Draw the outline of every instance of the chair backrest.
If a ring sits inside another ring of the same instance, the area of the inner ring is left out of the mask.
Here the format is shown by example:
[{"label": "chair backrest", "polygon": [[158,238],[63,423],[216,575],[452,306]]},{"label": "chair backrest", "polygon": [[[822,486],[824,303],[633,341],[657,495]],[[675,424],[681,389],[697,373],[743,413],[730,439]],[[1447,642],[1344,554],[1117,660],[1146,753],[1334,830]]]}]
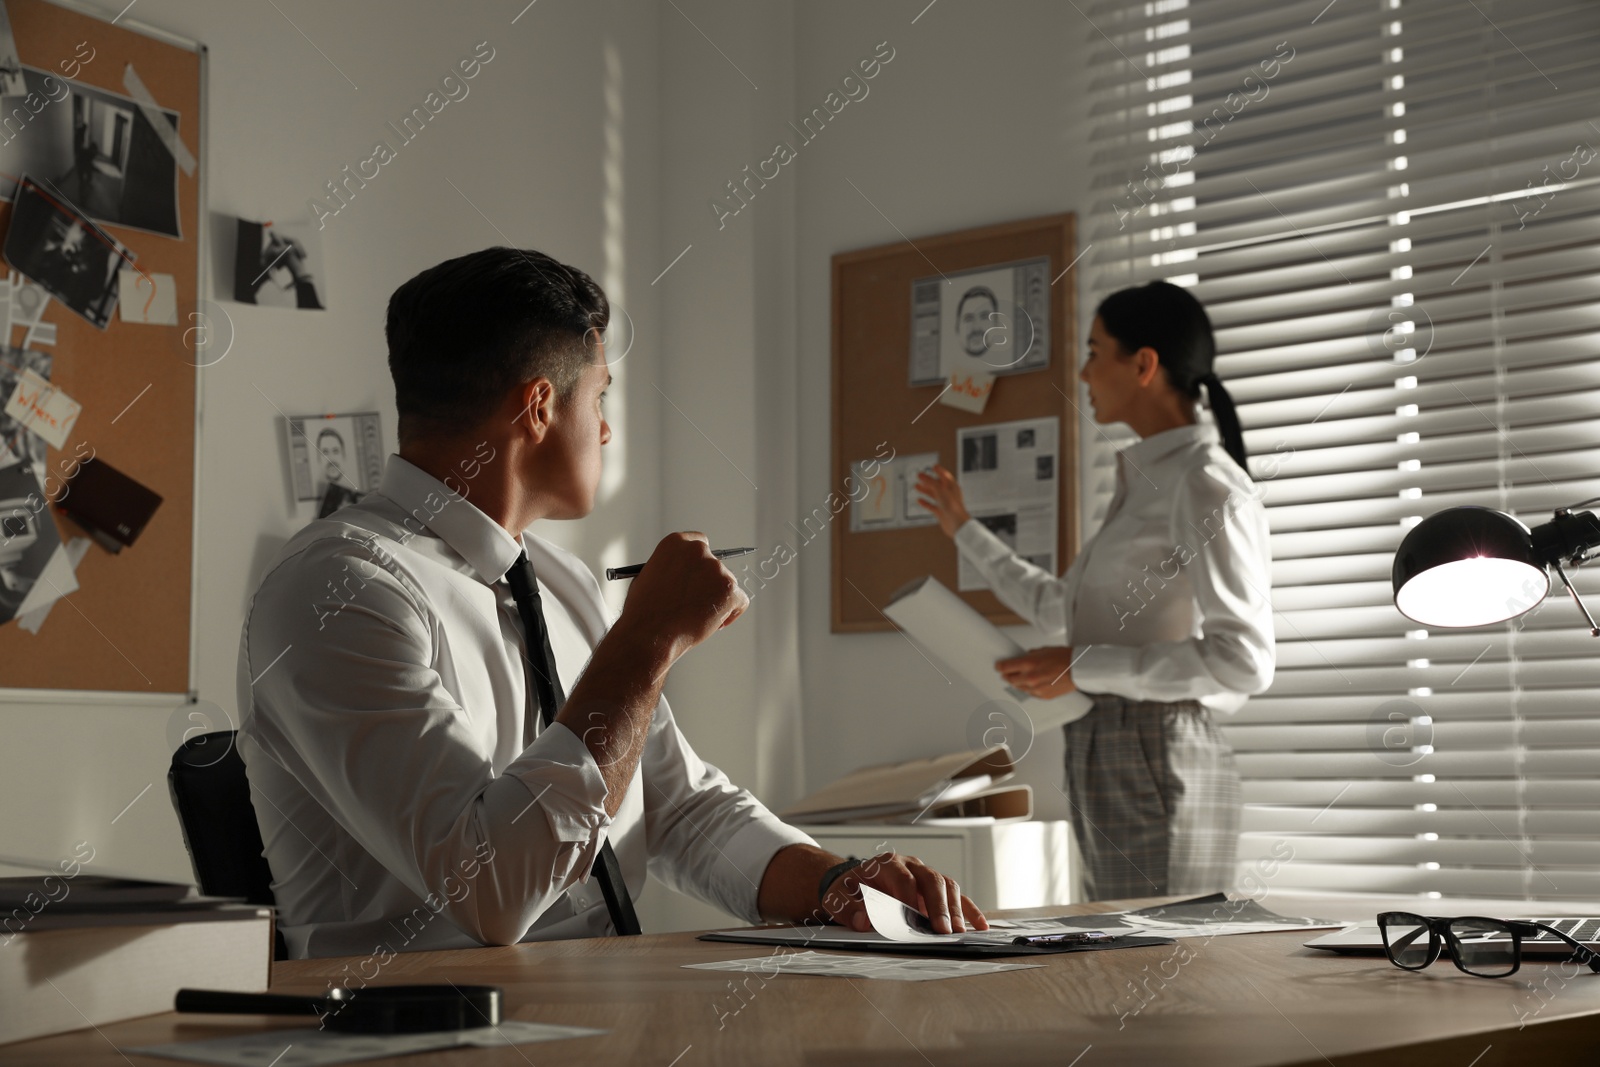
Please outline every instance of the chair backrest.
[{"label": "chair backrest", "polygon": [[[169,789],[200,891],[205,895],[240,897],[253,904],[274,905],[270,869],[266,860],[243,762],[236,749],[236,731],[220,731],[188,737],[173,755],[168,775]],[[281,932],[275,936],[277,959],[286,958]]]}]

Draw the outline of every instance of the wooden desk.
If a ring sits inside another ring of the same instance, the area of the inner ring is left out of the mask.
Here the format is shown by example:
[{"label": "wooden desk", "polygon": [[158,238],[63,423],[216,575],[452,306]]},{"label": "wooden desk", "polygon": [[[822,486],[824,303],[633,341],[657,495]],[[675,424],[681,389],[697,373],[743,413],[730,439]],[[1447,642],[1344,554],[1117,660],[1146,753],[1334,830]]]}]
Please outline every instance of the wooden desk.
[{"label": "wooden desk", "polygon": [[[1039,957],[1045,968],[936,982],[908,983],[683,970],[681,964],[754,956],[770,949],[699,942],[690,934],[540,943],[505,948],[402,954],[384,969],[381,982],[487,982],[505,987],[510,1017],[608,1029],[607,1036],[493,1050],[460,1050],[365,1063],[426,1067],[635,1064],[663,1067],[715,1064],[1008,1065],[1202,1064],[1223,1067],[1300,1064],[1497,1066],[1595,1063],[1600,1045],[1600,976],[1587,972],[1563,982],[1557,965],[1528,963],[1511,979],[1487,980],[1464,976],[1446,961],[1427,972],[1406,974],[1381,959],[1335,957],[1300,947],[1308,935],[1293,932],[1181,941],[1175,946]],[[0,1064],[143,1066],[178,1062],[123,1055],[116,1048],[203,1038],[295,1022],[248,1017],[183,1017],[167,1014],[0,1048]],[[317,993],[345,966],[344,959],[276,963],[273,989]],[[747,979],[742,1001],[731,990]]]}]

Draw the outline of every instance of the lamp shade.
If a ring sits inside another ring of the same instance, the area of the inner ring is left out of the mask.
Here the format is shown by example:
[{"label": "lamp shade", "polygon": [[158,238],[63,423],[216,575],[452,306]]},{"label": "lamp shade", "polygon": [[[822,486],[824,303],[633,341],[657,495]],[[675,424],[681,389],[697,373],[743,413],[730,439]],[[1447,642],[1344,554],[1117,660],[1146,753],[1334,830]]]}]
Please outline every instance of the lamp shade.
[{"label": "lamp shade", "polygon": [[1395,605],[1404,616],[1425,625],[1440,627],[1471,627],[1505,621],[1534,608],[1549,591],[1550,581],[1546,567],[1536,551],[1529,527],[1501,511],[1477,506],[1462,506],[1439,511],[1412,528],[1401,542],[1394,559],[1392,577]]}]

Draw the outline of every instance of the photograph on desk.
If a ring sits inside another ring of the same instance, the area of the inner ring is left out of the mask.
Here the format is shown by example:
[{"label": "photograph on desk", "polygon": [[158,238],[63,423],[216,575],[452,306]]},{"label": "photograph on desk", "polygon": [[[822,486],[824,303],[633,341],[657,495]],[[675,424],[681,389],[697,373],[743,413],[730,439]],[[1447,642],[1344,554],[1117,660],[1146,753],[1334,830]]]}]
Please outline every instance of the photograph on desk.
[{"label": "photograph on desk", "polygon": [[0,113],[12,117],[19,109],[30,116],[23,136],[13,136],[0,143],[0,199],[13,199],[17,185],[14,175],[34,174],[77,210],[100,223],[139,229],[170,238],[181,238],[177,199],[178,164],[147,116],[158,115],[174,132],[181,127],[177,111],[144,107],[134,99],[32,67],[23,67],[24,96],[0,95]]},{"label": "photograph on desk", "polygon": [[128,248],[75,210],[53,187],[24,176],[17,184],[9,227],[5,236],[4,259],[90,323],[105,330],[115,310],[119,296],[118,271],[133,264],[135,258]]}]

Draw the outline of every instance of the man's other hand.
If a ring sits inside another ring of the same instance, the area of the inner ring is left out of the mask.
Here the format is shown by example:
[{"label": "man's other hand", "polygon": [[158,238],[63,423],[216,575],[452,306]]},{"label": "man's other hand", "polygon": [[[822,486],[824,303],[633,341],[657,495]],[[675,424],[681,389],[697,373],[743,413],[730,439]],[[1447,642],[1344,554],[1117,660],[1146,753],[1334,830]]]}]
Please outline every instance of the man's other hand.
[{"label": "man's other hand", "polygon": [[824,896],[823,905],[829,916],[840,925],[859,931],[871,929],[859,885],[865,884],[901,901],[930,919],[934,932],[943,934],[988,929],[988,924],[980,909],[960,891],[954,880],[932,869],[917,858],[887,852],[866,860],[835,878]]}]

